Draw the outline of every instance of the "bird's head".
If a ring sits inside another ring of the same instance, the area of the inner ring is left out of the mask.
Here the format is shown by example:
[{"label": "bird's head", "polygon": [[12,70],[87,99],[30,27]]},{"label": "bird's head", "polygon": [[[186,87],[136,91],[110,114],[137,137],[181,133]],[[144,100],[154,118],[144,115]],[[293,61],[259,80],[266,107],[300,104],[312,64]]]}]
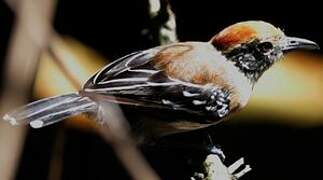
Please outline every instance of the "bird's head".
[{"label": "bird's head", "polygon": [[237,23],[226,28],[212,38],[210,42],[225,55],[227,59],[233,62],[251,81],[256,82],[263,73],[276,62],[281,59],[284,53],[298,49],[319,49],[319,46],[314,42],[304,39],[286,36],[283,31],[266,22],[260,21],[246,21],[244,22]]}]

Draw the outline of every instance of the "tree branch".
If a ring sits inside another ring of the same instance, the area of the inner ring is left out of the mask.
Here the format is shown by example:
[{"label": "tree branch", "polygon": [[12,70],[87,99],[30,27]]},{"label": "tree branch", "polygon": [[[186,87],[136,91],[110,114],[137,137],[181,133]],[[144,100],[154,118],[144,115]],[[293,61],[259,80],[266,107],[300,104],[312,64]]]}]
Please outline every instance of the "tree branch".
[{"label": "tree branch", "polygon": [[[27,102],[34,79],[40,54],[47,47],[49,40],[51,31],[51,23],[55,7],[55,0],[35,0],[13,1],[8,0],[9,7],[15,6],[16,17],[10,41],[6,59],[4,86],[1,96],[1,115],[14,108]],[[16,169],[26,130],[26,127],[11,127],[1,121],[0,124],[0,144],[5,144],[7,145],[0,148],[0,169],[1,179],[8,180],[14,179],[14,173]],[[10,141],[8,141],[8,137],[10,137]]]},{"label": "tree branch", "polygon": [[236,172],[243,164],[244,166],[244,160],[245,159],[241,158],[237,161],[228,167],[228,168],[225,166],[217,155],[212,154],[207,156],[203,164],[204,169],[205,173],[195,173],[193,177],[191,177],[191,180],[236,180],[238,179],[248,172],[252,170],[251,169],[249,165],[245,165],[244,169],[240,171]]},{"label": "tree branch", "polygon": [[152,27],[149,29],[150,33],[151,34],[153,39],[157,39],[160,45],[168,44],[171,43],[178,42],[177,34],[176,29],[176,19],[175,15],[172,10],[168,0],[149,0],[149,13],[151,20]]},{"label": "tree branch", "polygon": [[[141,153],[138,149],[131,135],[130,129],[129,125],[123,115],[118,105],[102,101],[100,103],[100,108],[98,112],[99,119],[103,125],[99,127],[99,129],[105,140],[111,144],[116,154],[129,172],[133,179],[140,180],[156,180],[160,179],[155,172],[147,162]],[[96,100],[100,101],[99,99]]]}]

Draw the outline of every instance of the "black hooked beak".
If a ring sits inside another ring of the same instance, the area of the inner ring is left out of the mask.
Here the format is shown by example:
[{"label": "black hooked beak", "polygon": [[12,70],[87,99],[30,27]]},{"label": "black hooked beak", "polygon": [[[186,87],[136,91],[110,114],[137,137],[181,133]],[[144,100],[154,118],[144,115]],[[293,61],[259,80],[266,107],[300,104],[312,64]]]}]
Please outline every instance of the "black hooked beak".
[{"label": "black hooked beak", "polygon": [[284,52],[293,50],[297,49],[314,50],[319,50],[320,48],[318,44],[312,41],[305,39],[293,37],[285,37],[282,42],[281,47]]}]

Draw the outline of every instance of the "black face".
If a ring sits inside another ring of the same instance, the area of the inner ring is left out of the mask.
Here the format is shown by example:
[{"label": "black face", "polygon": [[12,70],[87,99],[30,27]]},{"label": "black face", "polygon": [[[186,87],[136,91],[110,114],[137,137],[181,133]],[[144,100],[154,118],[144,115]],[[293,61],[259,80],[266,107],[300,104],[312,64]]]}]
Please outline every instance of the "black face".
[{"label": "black face", "polygon": [[257,81],[262,74],[276,61],[281,58],[282,54],[283,54],[281,48],[278,46],[274,46],[271,42],[267,41],[260,42],[259,40],[255,40],[248,43],[242,44],[228,52],[224,52],[224,54],[230,61],[234,62],[235,66],[236,66],[253,82]]}]

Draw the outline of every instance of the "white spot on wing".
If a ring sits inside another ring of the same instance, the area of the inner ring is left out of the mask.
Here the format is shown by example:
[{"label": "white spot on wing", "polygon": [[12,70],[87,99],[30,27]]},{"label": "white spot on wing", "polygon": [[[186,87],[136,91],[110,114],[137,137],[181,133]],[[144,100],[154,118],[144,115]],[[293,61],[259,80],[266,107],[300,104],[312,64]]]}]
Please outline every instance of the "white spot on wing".
[{"label": "white spot on wing", "polygon": [[201,105],[206,104],[206,103],[205,99],[204,101],[197,100],[193,100],[192,103],[195,105]]},{"label": "white spot on wing", "polygon": [[191,93],[187,91],[183,91],[183,95],[186,97],[192,97],[200,95],[199,93]]},{"label": "white spot on wing", "polygon": [[162,103],[166,105],[172,105],[173,103],[171,101],[164,99],[162,99]]},{"label": "white spot on wing", "polygon": [[216,110],[216,106],[207,106],[204,108],[208,111],[215,111]]},{"label": "white spot on wing", "polygon": [[223,102],[221,101],[216,101],[218,105],[222,106],[223,104]]}]

